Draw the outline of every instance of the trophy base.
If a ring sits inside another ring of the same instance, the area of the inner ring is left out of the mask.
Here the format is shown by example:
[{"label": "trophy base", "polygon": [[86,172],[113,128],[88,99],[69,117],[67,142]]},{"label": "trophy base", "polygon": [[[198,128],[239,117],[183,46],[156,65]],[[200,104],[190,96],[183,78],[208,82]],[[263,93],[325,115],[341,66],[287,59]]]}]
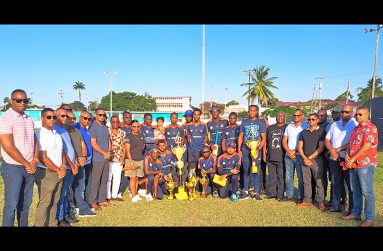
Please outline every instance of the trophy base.
[{"label": "trophy base", "polygon": [[257,173],[258,173],[258,167],[256,166],[252,166],[251,169],[251,173],[254,173],[252,174]]},{"label": "trophy base", "polygon": [[203,198],[208,198],[208,195],[206,194],[201,194],[200,197]]},{"label": "trophy base", "polygon": [[173,200],[175,198],[171,195],[166,198],[169,200]]},{"label": "trophy base", "polygon": [[183,200],[188,199],[188,196],[184,189],[185,188],[179,187],[178,189],[178,193],[175,194],[176,198],[179,200]]}]

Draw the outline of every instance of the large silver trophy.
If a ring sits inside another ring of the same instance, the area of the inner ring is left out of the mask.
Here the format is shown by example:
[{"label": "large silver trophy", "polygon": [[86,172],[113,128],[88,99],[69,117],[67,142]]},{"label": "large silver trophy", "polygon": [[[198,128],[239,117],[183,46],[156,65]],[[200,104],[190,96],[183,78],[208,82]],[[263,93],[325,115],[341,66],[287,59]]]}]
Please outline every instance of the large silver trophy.
[{"label": "large silver trophy", "polygon": [[186,151],[186,147],[183,145],[181,145],[181,138],[178,133],[176,137],[175,138],[175,147],[171,146],[171,149],[177,160],[177,164],[176,165],[178,170],[179,180],[178,193],[175,194],[176,198],[180,200],[188,199],[188,196],[184,188],[184,185],[182,179],[182,170],[184,166],[184,163],[182,159],[183,157],[184,152]]},{"label": "large silver trophy", "polygon": [[252,159],[251,173],[258,173],[258,167],[256,164],[256,159],[258,158],[258,154],[259,152],[257,149],[260,143],[260,141],[255,139],[255,128],[253,127],[250,128],[251,134],[251,139],[246,141],[246,144],[250,150],[250,154]]}]

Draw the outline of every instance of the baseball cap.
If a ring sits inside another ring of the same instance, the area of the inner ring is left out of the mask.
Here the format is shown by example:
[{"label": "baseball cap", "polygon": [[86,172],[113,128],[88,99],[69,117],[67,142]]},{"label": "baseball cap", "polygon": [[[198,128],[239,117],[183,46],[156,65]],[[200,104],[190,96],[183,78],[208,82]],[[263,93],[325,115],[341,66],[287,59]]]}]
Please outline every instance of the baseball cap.
[{"label": "baseball cap", "polygon": [[226,144],[226,147],[231,147],[236,148],[236,143],[233,141],[230,142],[229,140]]},{"label": "baseball cap", "polygon": [[160,153],[160,150],[158,148],[154,148],[150,150],[149,153],[150,153],[154,151],[158,151],[156,152]]},{"label": "baseball cap", "polygon": [[189,116],[193,116],[193,111],[191,110],[187,110],[184,115],[184,117]]},{"label": "baseball cap", "polygon": [[218,106],[212,106],[210,109],[210,111],[217,110],[221,111],[220,110],[222,109]]}]

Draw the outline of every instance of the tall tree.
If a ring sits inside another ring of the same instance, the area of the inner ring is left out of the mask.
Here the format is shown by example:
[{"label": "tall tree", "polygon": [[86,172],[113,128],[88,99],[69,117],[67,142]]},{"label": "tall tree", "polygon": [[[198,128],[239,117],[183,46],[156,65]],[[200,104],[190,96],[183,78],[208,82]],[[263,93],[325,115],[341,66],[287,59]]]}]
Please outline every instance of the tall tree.
[{"label": "tall tree", "polygon": [[75,90],[78,90],[79,94],[79,100],[81,103],[81,90],[85,90],[86,88],[85,89],[85,84],[81,83],[83,82],[77,81],[73,86],[74,91]]},{"label": "tall tree", "polygon": [[[138,95],[132,92],[125,92],[117,93],[113,92],[113,111],[121,111],[125,110],[138,111],[156,111],[157,107],[156,103],[154,98],[148,97],[143,96],[145,95]],[[99,106],[104,108],[106,111],[110,110],[110,95],[108,94],[102,98]]]},{"label": "tall tree", "polygon": [[78,111],[86,111],[87,109],[83,103],[79,101],[75,101],[71,103],[70,102],[70,106],[71,108],[72,106],[73,110]]},{"label": "tall tree", "polygon": [[237,101],[233,100],[229,101],[226,105],[228,106],[233,105],[239,105],[239,103]]},{"label": "tall tree", "polygon": [[347,96],[347,90],[344,92],[335,99],[337,101],[345,101],[346,99],[351,100],[352,100],[354,96],[350,94],[352,93],[348,92],[348,99]]},{"label": "tall tree", "polygon": [[249,98],[252,105],[257,98],[258,106],[261,106],[262,103],[267,107],[269,100],[274,99],[276,95],[269,89],[272,88],[278,89],[273,82],[278,77],[269,77],[269,72],[270,68],[262,65],[253,69],[253,73],[251,76],[253,83],[245,83],[240,86],[249,86],[250,84],[250,89],[246,91],[243,95],[245,97],[249,100]]},{"label": "tall tree", "polygon": [[[364,88],[360,87],[356,89],[358,93],[357,95],[358,97],[358,101],[360,104],[369,106],[369,99],[371,98],[372,90],[372,79],[370,79],[367,84],[367,87]],[[375,89],[375,98],[379,97],[383,97],[383,88],[382,79],[379,77],[376,78]]]}]

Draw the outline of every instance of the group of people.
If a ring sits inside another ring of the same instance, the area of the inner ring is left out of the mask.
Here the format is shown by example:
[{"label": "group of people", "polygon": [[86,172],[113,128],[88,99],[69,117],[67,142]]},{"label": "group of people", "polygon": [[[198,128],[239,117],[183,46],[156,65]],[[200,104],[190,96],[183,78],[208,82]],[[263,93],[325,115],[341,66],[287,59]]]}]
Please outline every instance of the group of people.
[{"label": "group of people", "polygon": [[[180,127],[178,113],[171,113],[169,126],[164,127],[164,118],[157,118],[157,125],[152,125],[152,113],[146,113],[142,124],[132,118],[132,113],[125,111],[121,123],[118,115],[111,115],[109,128],[104,108],[97,108],[94,115],[86,111],[82,112],[77,120],[69,105],[63,104],[56,110],[47,107],[41,111],[42,128],[35,132],[33,121],[25,112],[28,100],[25,90],[17,89],[12,92],[10,101],[11,107],[0,119],[0,138],[3,160],[1,171],[4,182],[4,204],[2,226],[13,226],[16,213],[18,226],[28,226],[28,216],[33,194],[33,183],[37,185],[39,198],[35,218],[35,226],[67,226],[78,221],[75,214],[81,217],[96,216],[96,211],[114,205],[113,201],[123,201],[123,194],[128,190],[132,203],[136,203],[144,198],[149,201],[162,199],[169,194],[165,184],[173,180],[178,188],[183,186],[191,174],[201,175],[206,172],[207,186],[203,189],[197,185],[197,191],[202,192],[201,197],[228,198],[234,202],[251,198],[261,202],[261,194],[267,191],[266,199],[275,199],[280,202],[293,201],[299,206],[311,206],[315,202],[320,210],[328,212],[348,211],[343,220],[360,220],[363,206],[362,198],[365,197],[365,220],[361,226],[373,226],[375,218],[375,200],[373,190],[373,177],[377,162],[378,130],[368,119],[369,111],[365,106],[357,108],[355,116],[351,105],[345,105],[342,111],[332,111],[333,123],[327,122],[327,111],[323,109],[308,115],[308,122],[303,122],[304,114],[299,108],[294,111],[292,122],[285,124],[286,116],[283,111],[277,112],[276,123],[269,126],[267,119],[259,116],[258,105],[249,105],[248,118],[237,124],[237,113],[231,112],[228,120],[220,117],[220,108],[214,105],[210,110],[212,118],[206,124],[201,121],[201,109],[187,110],[184,115],[186,122]],[[181,166],[171,150],[182,145],[185,149],[182,160],[185,164]],[[298,192],[294,197],[294,175],[296,169],[298,180]],[[326,202],[328,181],[330,181],[330,201]],[[256,149],[250,149],[248,142],[258,141]],[[220,181],[227,180],[224,185],[216,181],[217,176]],[[268,178],[266,183],[266,166],[268,170]],[[254,150],[257,156],[253,164]],[[346,197],[349,207],[346,211]]]}]

